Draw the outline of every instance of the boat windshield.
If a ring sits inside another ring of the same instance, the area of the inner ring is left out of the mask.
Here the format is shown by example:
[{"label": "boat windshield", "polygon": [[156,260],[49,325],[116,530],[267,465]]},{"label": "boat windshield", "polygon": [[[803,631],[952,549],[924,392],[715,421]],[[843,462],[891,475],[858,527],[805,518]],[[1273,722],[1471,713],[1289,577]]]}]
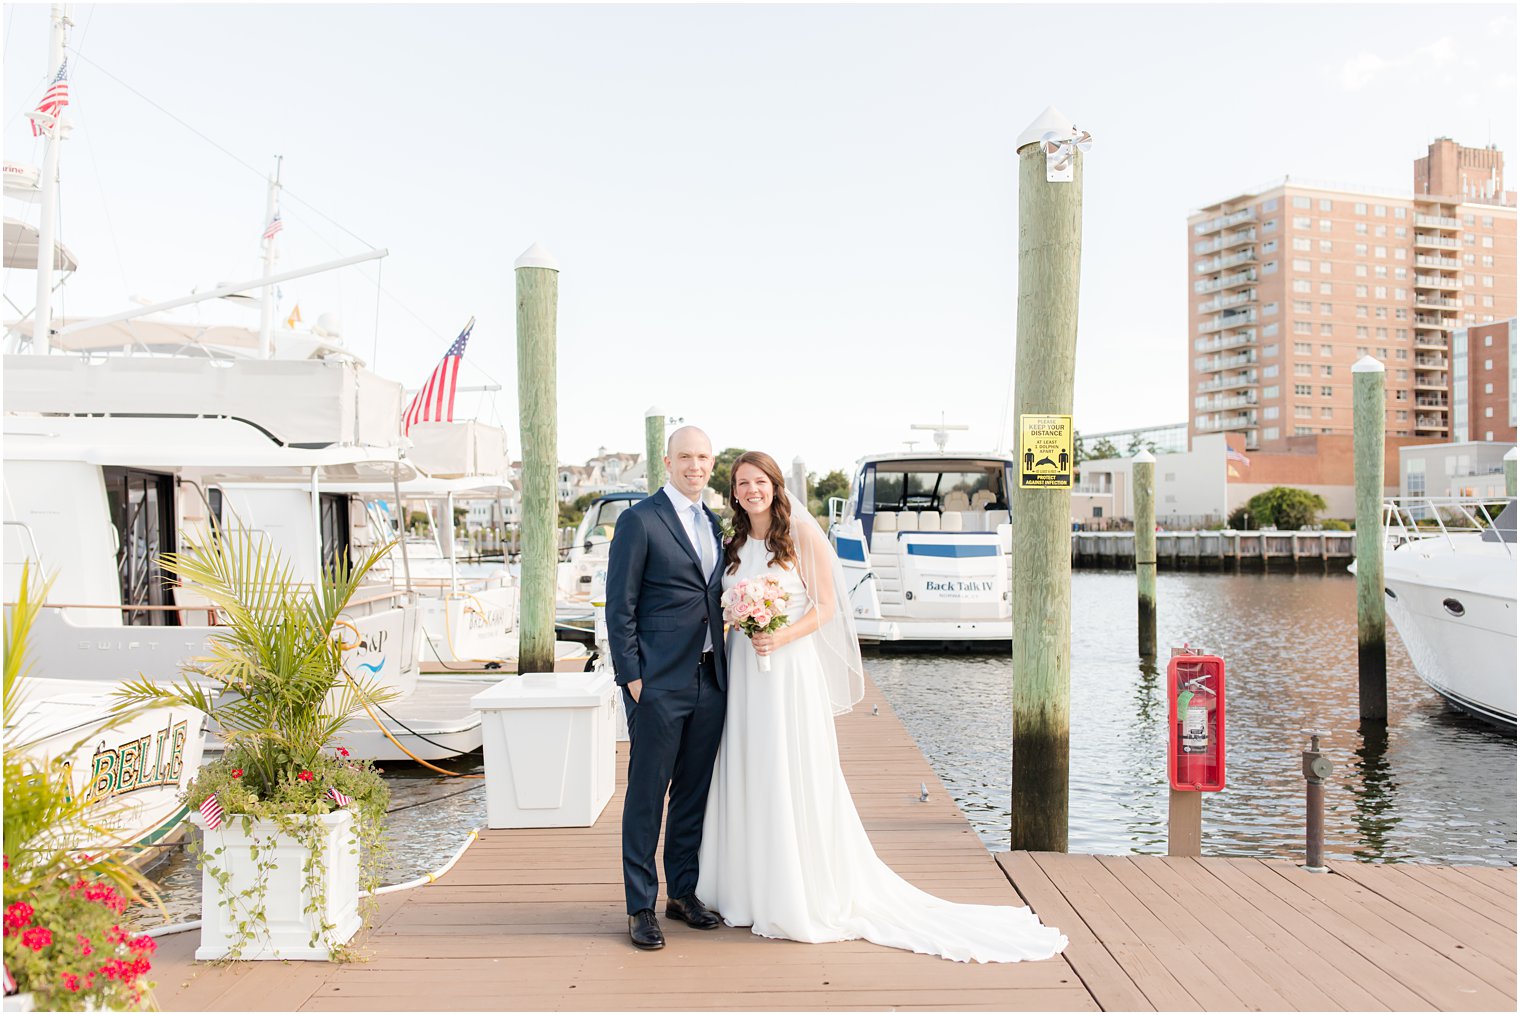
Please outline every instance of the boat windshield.
[{"label": "boat windshield", "polygon": [[926,460],[922,461],[886,461],[869,464],[866,469],[861,507],[864,513],[891,511],[934,511],[1007,510],[1006,462],[994,460]]}]

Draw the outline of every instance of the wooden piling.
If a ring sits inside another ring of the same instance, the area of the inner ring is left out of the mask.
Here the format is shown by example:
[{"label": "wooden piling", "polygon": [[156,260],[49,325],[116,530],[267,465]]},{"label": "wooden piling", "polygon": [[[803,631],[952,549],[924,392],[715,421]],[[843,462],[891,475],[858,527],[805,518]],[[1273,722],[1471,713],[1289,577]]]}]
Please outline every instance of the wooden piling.
[{"label": "wooden piling", "polygon": [[1157,559],[1155,524],[1155,456],[1143,450],[1133,458],[1132,480],[1135,502],[1134,518],[1135,532],[1135,562],[1138,591],[1138,649],[1142,658],[1156,655],[1156,628],[1157,624],[1156,591]]},{"label": "wooden piling", "polygon": [[652,494],[660,490],[666,483],[666,473],[664,468],[666,415],[665,411],[658,407],[650,407],[645,414],[646,478],[647,491]]},{"label": "wooden piling", "polygon": [[557,451],[556,333],[558,262],[537,242],[515,262],[518,379],[522,461],[519,653],[518,673],[554,671],[554,622],[556,585],[558,501],[556,481]]},{"label": "wooden piling", "polygon": [[[1025,489],[1017,485],[1011,493],[1015,553],[1012,559],[1012,849],[1065,852],[1068,835],[1070,673],[1070,489]],[[1071,151],[1071,180],[1050,183],[1041,139],[1050,130],[1066,138],[1072,122],[1051,107],[1019,137],[1019,278],[1014,419],[1030,414],[1071,414],[1073,401],[1081,240],[1083,154]]]},{"label": "wooden piling", "polygon": [[1513,448],[1503,457],[1506,488],[1506,496],[1512,498],[1517,496],[1517,455],[1520,455],[1520,449]]},{"label": "wooden piling", "polygon": [[1356,558],[1358,593],[1358,661],[1360,717],[1364,720],[1386,721],[1388,715],[1384,586],[1384,536],[1383,513],[1385,476],[1386,376],[1383,364],[1371,356],[1364,356],[1352,366],[1353,386],[1354,469],[1356,505]]}]

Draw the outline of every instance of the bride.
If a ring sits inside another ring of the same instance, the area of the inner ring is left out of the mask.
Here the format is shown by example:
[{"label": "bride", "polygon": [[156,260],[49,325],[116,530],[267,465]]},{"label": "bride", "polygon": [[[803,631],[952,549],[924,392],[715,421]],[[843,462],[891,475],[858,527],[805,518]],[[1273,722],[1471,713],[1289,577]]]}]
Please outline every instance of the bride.
[{"label": "bride", "polygon": [[[1049,958],[1063,949],[1068,940],[1024,907],[955,904],[933,897],[900,878],[877,857],[858,816],[840,767],[833,716],[849,710],[864,694],[863,670],[838,563],[823,534],[797,499],[785,491],[782,474],[771,456],[751,451],[736,459],[730,495],[736,531],[724,554],[723,589],[770,571],[790,596],[785,608],[790,621],[775,632],[748,638],[736,628],[727,637],[729,683],[725,727],[714,770],[700,849],[698,895],[732,926],[750,926],[757,935],[807,942],[862,940],[961,961],[1006,962]],[[769,671],[759,670],[756,653],[770,656]]]}]

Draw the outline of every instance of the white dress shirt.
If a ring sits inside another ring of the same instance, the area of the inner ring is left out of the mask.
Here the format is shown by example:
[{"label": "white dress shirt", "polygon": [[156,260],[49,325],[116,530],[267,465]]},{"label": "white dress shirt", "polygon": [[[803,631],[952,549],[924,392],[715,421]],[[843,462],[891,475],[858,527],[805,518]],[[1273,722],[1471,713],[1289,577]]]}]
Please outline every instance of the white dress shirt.
[{"label": "white dress shirt", "polygon": [[[668,482],[663,488],[664,494],[668,497],[700,561],[702,553],[700,540],[707,540],[712,567],[717,567],[721,556],[721,548],[700,501],[694,502]],[[704,652],[713,650],[710,625],[704,639]],[[711,577],[709,572],[704,578]]]}]

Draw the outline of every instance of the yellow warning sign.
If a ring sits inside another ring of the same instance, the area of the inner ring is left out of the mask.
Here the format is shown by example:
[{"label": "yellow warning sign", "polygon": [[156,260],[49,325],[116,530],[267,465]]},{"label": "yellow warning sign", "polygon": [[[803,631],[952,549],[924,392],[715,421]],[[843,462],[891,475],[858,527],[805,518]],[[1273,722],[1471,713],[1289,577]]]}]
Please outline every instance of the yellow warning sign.
[{"label": "yellow warning sign", "polygon": [[1020,416],[1020,442],[1019,446],[1020,488],[1071,489],[1073,460],[1072,417],[1068,415],[1025,414]]}]

